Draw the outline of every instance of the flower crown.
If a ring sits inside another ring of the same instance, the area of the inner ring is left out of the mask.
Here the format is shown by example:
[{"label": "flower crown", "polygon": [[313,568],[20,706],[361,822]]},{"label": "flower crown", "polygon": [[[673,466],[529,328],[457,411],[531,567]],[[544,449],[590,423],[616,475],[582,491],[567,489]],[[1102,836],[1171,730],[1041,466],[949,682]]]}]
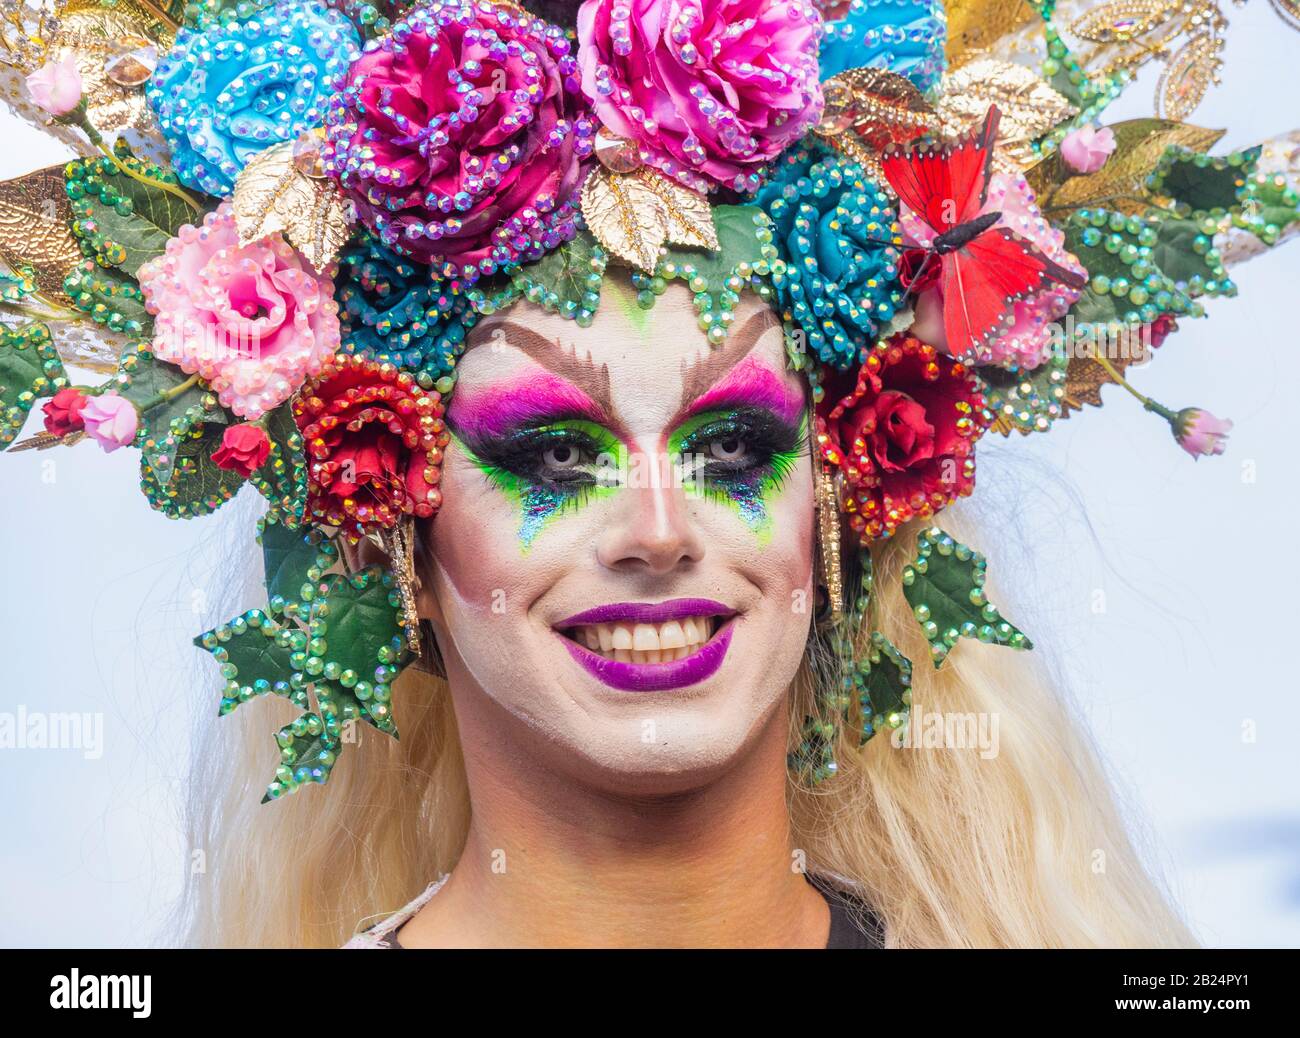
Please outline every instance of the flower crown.
[{"label": "flower crown", "polygon": [[[505,0],[191,0],[36,0],[1,27],[10,107],[76,147],[83,157],[0,185],[0,391],[5,405],[0,443],[43,449],[91,438],[106,450],[140,449],[140,484],[152,507],[178,519],[211,513],[250,482],[269,504],[259,526],[268,602],[195,639],[221,665],[224,713],[268,693],[289,698],[303,713],[275,736],[282,756],[267,799],[328,779],[351,721],[396,734],[390,686],[418,652],[412,520],[436,515],[456,363],[476,322],[521,298],[589,325],[608,277],[628,278],[648,310],[673,278],[686,282],[710,344],[724,340],[742,291],[755,291],[781,316],[789,364],[810,381],[823,611],[816,629],[848,667],[790,761],[814,781],[832,775],[839,725],[852,724],[861,741],[907,720],[912,664],[878,631],[859,647],[873,592],[869,546],[974,491],[977,444],[985,434],[1033,434],[1101,401],[1100,387],[1116,382],[1162,419],[1190,455],[1221,454],[1230,424],[1199,408],[1169,409],[1140,393],[1125,378],[1210,297],[1235,293],[1224,259],[1286,238],[1300,226],[1294,162],[1265,147],[1211,156],[1220,134],[1185,121],[1217,71],[1224,21],[1214,0],[1155,4],[995,3],[904,0],[607,0],[522,6]],[[902,589],[940,667],[962,637],[1027,649],[1031,643],[984,595],[984,556],[932,526],[920,534]],[[1100,114],[1145,60],[1167,59],[1155,117],[1098,127]],[[349,570],[340,546],[365,536],[381,541],[393,566]],[[44,431],[15,444],[32,407],[43,399]],[[74,386],[64,362],[106,377]]]}]

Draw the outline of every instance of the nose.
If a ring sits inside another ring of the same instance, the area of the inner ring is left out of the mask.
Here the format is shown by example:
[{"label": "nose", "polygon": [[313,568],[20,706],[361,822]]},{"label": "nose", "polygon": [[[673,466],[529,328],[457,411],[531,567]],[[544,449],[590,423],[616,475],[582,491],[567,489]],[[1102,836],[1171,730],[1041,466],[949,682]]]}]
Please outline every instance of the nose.
[{"label": "nose", "polygon": [[687,493],[679,478],[674,478],[674,469],[667,453],[655,450],[633,450],[629,457],[627,482],[617,490],[618,502],[609,524],[600,534],[597,543],[597,558],[602,565],[615,570],[666,575],[685,563],[700,562],[704,553],[704,542],[697,525],[689,516]]}]

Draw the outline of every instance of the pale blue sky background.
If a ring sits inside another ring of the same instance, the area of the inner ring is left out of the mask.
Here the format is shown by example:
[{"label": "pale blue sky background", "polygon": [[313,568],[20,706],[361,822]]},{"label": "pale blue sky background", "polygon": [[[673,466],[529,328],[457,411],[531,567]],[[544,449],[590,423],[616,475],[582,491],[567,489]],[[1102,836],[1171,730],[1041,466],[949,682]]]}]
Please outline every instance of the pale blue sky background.
[{"label": "pale blue sky background", "polygon": [[[1239,298],[1209,303],[1210,319],[1186,324],[1135,382],[1172,408],[1199,404],[1237,423],[1226,456],[1194,462],[1179,450],[1159,422],[1113,387],[1105,409],[1076,416],[1044,437],[983,440],[976,502],[981,513],[1017,529],[986,531],[982,543],[1003,586],[1015,582],[1006,609],[1059,669],[1108,758],[1133,823],[1150,831],[1150,860],[1164,869],[1199,938],[1211,945],[1300,946],[1300,694],[1292,660],[1300,568],[1296,553],[1298,341],[1293,315],[1300,300],[1300,242],[1235,269]],[[8,584],[0,710],[103,711],[105,750],[97,761],[68,750],[0,750],[0,946],[133,945],[151,943],[179,886],[187,858],[176,822],[192,724],[216,716],[211,663],[187,641],[223,612],[218,567],[251,540],[252,490],[213,518],[177,523],[152,512],[136,488],[136,451],[107,455],[85,443],[72,450],[1,457],[9,505],[1,515]],[[1231,127],[1223,151],[1299,126],[1300,37],[1259,0],[1243,10],[1232,7],[1224,80],[1192,117],[1200,125]],[[4,114],[0,178],[65,158],[56,145]],[[1151,74],[1108,113],[1108,120],[1151,114]],[[1257,741],[1243,742],[1245,724],[1253,724]],[[1093,612],[1100,591],[1106,612]]]}]

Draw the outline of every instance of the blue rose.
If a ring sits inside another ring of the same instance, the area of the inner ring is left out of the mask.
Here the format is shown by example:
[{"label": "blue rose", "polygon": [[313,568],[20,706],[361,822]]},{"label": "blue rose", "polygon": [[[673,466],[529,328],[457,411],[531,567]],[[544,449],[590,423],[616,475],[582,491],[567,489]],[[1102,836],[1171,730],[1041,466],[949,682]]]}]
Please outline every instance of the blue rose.
[{"label": "blue rose", "polygon": [[946,17],[942,0],[852,0],[842,18],[826,21],[820,52],[820,73],[823,80],[849,69],[860,67],[880,68],[905,76],[924,92],[937,84],[945,69]]},{"label": "blue rose", "polygon": [[894,316],[905,295],[896,273],[901,250],[896,214],[883,192],[864,174],[860,166],[831,153],[804,150],[788,154],[777,163],[771,180],[758,194],[757,201],[773,220],[773,239],[785,266],[772,274],[771,281],[781,306],[806,339],[805,352],[813,352],[824,362],[844,369],[860,361],[861,350],[874,344],[878,333]]},{"label": "blue rose", "polygon": [[433,283],[429,269],[397,255],[366,233],[340,254],[336,293],[342,329],[342,351],[389,363],[419,376],[423,385],[451,372],[464,349],[466,333],[479,319],[467,296],[451,290],[445,282]]},{"label": "blue rose", "polygon": [[239,172],[251,157],[269,147],[293,140],[305,130],[322,125],[335,79],[343,74],[360,53],[360,34],[342,14],[315,0],[306,3],[284,0],[241,21],[179,31],[173,49],[159,63],[147,89],[147,99],[172,150],[173,168],[182,183],[212,195],[230,195]]}]

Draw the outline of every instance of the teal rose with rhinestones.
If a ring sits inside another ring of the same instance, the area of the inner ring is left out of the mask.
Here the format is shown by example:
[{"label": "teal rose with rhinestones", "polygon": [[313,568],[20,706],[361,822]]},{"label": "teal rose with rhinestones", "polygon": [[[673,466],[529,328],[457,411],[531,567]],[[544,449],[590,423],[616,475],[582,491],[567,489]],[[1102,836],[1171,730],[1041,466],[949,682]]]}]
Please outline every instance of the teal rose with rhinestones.
[{"label": "teal rose with rhinestones", "polygon": [[850,368],[890,322],[905,296],[897,275],[901,241],[895,212],[882,190],[866,177],[860,166],[824,152],[797,151],[780,160],[769,183],[758,193],[757,200],[773,221],[774,242],[786,267],[771,278],[779,303],[796,330],[804,335],[804,350],[839,368]]},{"label": "teal rose with rhinestones", "polygon": [[173,49],[159,62],[145,95],[172,150],[173,167],[181,183],[215,196],[230,195],[239,172],[252,157],[269,147],[296,139],[303,131],[323,125],[326,107],[339,79],[360,52],[360,35],[346,17],[317,0],[284,0],[243,20],[179,31]]},{"label": "teal rose with rhinestones", "polygon": [[342,351],[394,365],[420,377],[422,384],[450,374],[465,345],[466,334],[479,318],[467,296],[451,290],[448,282],[431,282],[429,269],[391,251],[367,233],[340,254],[336,293],[342,325]]}]

